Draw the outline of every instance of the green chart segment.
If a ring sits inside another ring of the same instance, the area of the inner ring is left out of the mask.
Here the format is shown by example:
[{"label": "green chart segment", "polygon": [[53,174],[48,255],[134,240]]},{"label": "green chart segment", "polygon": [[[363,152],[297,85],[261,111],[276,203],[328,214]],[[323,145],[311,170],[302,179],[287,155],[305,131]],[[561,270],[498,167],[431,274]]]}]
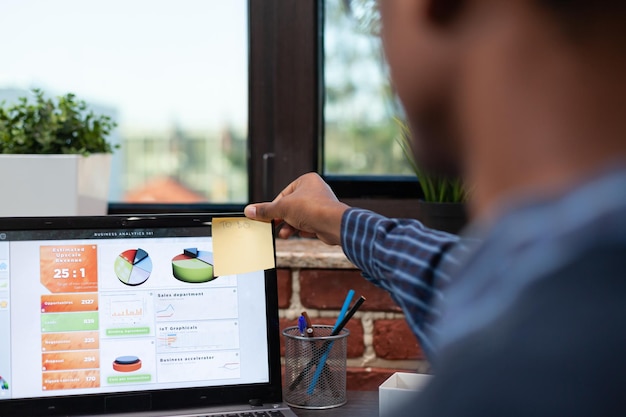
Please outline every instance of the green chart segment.
[{"label": "green chart segment", "polygon": [[199,250],[196,248],[186,248],[181,255],[175,256],[172,260],[172,264],[173,274],[175,278],[181,281],[191,283],[201,283],[210,281],[216,278],[213,273],[213,256],[212,252]]},{"label": "green chart segment", "polygon": [[41,332],[58,332],[98,330],[99,326],[98,311],[93,312],[63,313],[49,313],[41,315]]},{"label": "green chart segment", "polygon": [[136,286],[142,284],[149,278],[152,271],[152,262],[148,254],[145,250],[139,248],[137,249],[130,249],[123,252],[116,258],[114,266],[116,275],[121,282],[130,286]]}]

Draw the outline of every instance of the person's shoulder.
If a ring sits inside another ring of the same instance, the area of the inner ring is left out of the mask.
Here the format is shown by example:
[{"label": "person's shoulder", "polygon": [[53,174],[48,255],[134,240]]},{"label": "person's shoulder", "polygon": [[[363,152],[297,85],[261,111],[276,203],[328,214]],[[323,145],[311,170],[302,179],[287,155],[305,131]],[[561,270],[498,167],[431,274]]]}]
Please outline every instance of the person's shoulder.
[{"label": "person's shoulder", "polygon": [[[597,239],[594,243],[589,244],[566,262],[527,290],[534,297],[553,297],[558,291],[561,295],[565,293],[572,297],[584,296],[587,302],[595,301],[594,295],[612,298],[616,290],[626,290],[626,235],[622,238],[608,238],[604,240]],[[611,290],[609,294],[604,294],[605,290]]]},{"label": "person's shoulder", "polygon": [[488,326],[456,342],[441,353],[436,364],[434,381],[417,400],[415,409],[425,416],[551,416],[626,415],[626,404],[623,400],[623,393],[626,388],[626,330],[626,240],[617,239],[590,245],[582,252],[525,289],[502,315]]}]

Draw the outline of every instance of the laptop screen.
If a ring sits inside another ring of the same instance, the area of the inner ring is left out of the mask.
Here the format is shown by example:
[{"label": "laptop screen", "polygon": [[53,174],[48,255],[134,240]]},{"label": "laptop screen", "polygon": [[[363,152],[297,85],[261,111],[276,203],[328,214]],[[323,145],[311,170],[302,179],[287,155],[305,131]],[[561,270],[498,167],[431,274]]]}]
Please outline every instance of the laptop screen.
[{"label": "laptop screen", "polygon": [[[0,410],[8,409],[10,403],[33,404],[43,399],[47,408],[61,412],[71,406],[73,398],[89,398],[92,405],[85,412],[107,411],[117,398],[136,398],[136,409],[160,408],[158,396],[170,393],[168,407],[175,407],[178,400],[194,406],[204,402],[236,401],[237,389],[218,399],[206,400],[212,389],[247,387],[240,395],[256,395],[250,387],[275,385],[270,352],[277,345],[268,326],[276,317],[274,271],[258,271],[235,275],[215,276],[210,215],[174,215],[151,217],[88,217],[68,219],[16,219],[9,225],[6,219],[0,219],[0,335]],[[128,401],[118,401],[120,410],[127,408]]]}]

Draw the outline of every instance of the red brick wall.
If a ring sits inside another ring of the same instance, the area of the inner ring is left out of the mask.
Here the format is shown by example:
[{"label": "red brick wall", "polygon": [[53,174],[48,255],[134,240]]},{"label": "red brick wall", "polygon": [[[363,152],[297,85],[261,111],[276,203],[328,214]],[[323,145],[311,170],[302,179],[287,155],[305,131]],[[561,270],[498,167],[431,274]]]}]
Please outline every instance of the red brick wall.
[{"label": "red brick wall", "polygon": [[348,343],[348,369],[347,382],[349,390],[376,390],[381,383],[396,371],[411,371],[428,372],[428,365],[414,335],[410,331],[399,308],[386,291],[382,290],[365,280],[357,269],[332,269],[284,267],[278,270],[278,278],[280,318],[281,329],[296,325],[298,316],[306,310],[314,324],[332,325],[335,321],[348,290],[354,289],[357,297],[363,295],[367,300],[347,326],[350,332]]}]

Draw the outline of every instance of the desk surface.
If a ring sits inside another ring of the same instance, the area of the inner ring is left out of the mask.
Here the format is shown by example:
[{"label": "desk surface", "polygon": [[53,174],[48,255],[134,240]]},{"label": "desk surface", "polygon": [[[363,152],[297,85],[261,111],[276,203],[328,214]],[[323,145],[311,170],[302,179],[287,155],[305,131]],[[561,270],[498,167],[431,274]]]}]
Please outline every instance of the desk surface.
[{"label": "desk surface", "polygon": [[345,417],[349,416],[370,417],[378,417],[379,413],[378,391],[348,391],[347,396],[347,404],[336,408],[325,410],[311,410],[296,408],[291,408],[298,417]]}]

